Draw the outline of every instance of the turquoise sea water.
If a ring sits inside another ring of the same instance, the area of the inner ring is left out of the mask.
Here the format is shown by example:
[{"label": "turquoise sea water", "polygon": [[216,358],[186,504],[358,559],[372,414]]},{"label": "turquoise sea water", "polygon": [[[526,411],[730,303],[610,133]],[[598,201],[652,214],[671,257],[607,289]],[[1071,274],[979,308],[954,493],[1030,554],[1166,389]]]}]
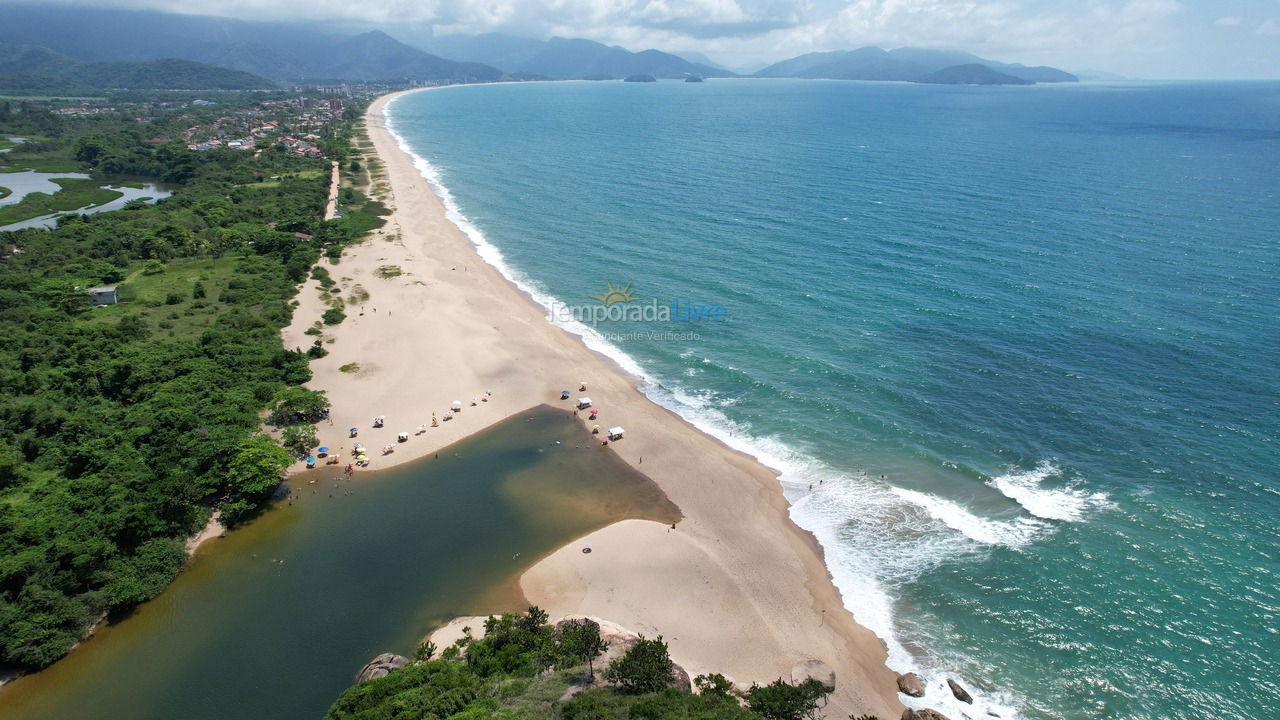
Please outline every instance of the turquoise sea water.
[{"label": "turquoise sea water", "polygon": [[797,523],[817,533],[850,610],[888,642],[894,669],[918,669],[931,681],[926,703],[960,716],[941,683],[950,675],[976,691],[975,718],[987,710],[1033,718],[1280,718],[1280,478],[1280,84],[1156,85],[976,88],[810,81],[718,81],[701,84],[562,83],[455,88],[406,96],[392,105],[393,124],[485,255],[544,302],[590,305],[610,285],[630,288],[639,304],[723,306],[726,321],[568,324],[649,381],[650,396],[780,469]]}]

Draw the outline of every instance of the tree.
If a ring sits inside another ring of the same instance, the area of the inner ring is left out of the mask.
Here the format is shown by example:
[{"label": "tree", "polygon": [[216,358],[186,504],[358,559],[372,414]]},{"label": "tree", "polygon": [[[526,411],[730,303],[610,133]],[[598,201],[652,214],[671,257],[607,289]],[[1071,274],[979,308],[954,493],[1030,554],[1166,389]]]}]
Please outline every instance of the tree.
[{"label": "tree", "polygon": [[654,639],[647,639],[641,634],[637,643],[623,655],[612,662],[603,674],[606,679],[616,684],[625,692],[635,694],[658,691],[669,686],[673,678],[674,667],[669,655],[668,648],[661,635]]},{"label": "tree", "polygon": [[693,682],[700,696],[727,699],[733,698],[735,694],[734,685],[725,677],[718,673],[707,675],[698,675]]},{"label": "tree", "polygon": [[268,492],[276,487],[280,481],[284,470],[292,464],[292,458],[286,450],[269,437],[264,435],[255,435],[243,441],[227,467],[226,478],[228,491],[254,495]]},{"label": "tree", "polygon": [[748,708],[769,720],[803,720],[816,718],[819,705],[834,689],[813,678],[808,679],[798,685],[791,685],[780,678],[766,686],[754,685],[744,694]]},{"label": "tree", "polygon": [[193,286],[192,295],[192,299],[202,299],[206,297],[206,289],[202,282],[197,281]]},{"label": "tree", "polygon": [[309,423],[301,425],[294,425],[286,428],[282,436],[282,445],[286,448],[296,452],[301,455],[309,453],[311,449],[318,445],[317,428]]},{"label": "tree", "polygon": [[271,421],[277,424],[290,424],[304,422],[314,422],[322,417],[325,409],[329,407],[329,402],[324,392],[290,385],[277,391],[272,400],[271,411]]},{"label": "tree", "polygon": [[589,619],[567,621],[558,626],[555,649],[556,664],[576,665],[585,662],[588,666],[587,680],[592,683],[595,679],[593,664],[595,659],[607,650],[609,644],[601,638],[599,624]]}]

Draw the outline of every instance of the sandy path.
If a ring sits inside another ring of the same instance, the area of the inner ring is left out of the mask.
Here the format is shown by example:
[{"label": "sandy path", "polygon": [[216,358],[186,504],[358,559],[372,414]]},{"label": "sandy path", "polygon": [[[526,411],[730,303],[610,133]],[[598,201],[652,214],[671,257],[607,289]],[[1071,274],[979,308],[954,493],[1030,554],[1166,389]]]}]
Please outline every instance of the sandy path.
[{"label": "sandy path", "polygon": [[[357,426],[360,440],[371,449],[394,443],[398,430],[412,434],[391,456],[373,458],[377,468],[423,456],[512,414],[545,402],[558,403],[558,390],[586,381],[604,427],[623,425],[628,437],[599,451],[616,453],[651,476],[686,515],[676,530],[647,521],[627,521],[605,528],[543,559],[520,581],[527,597],[554,615],[587,614],[667,637],[674,657],[692,673],[718,671],[743,684],[790,676],[796,665],[815,658],[832,666],[838,683],[826,716],[840,719],[854,712],[896,718],[902,709],[880,639],[854,622],[832,584],[813,538],[793,524],[774,472],[700,432],[638,392],[633,381],[571,336],[546,322],[545,312],[478,257],[468,239],[446,218],[442,204],[383,126],[384,96],[366,114],[367,129],[390,183],[391,222],[371,240],[347,252],[330,274],[348,289],[358,284],[371,294],[366,303],[347,308],[348,319],[325,334],[336,338],[327,357],[314,362],[312,387],[326,389],[333,406],[333,426],[321,427],[321,441],[347,456],[346,427]],[[306,283],[293,325],[284,331],[285,347],[308,347],[313,339],[302,332],[324,311],[314,281]],[[429,424],[432,412],[442,416],[455,398],[466,406],[457,418],[413,436],[418,425]],[[384,280],[375,271],[383,265],[397,265],[404,274]],[[386,415],[386,428],[370,429],[373,415]],[[469,405],[488,390],[494,393],[488,402]],[[356,373],[338,370],[348,362],[360,365]],[[583,541],[594,545],[590,556],[579,552]],[[583,442],[597,442],[587,431],[584,418]]]},{"label": "sandy path", "polygon": [[333,161],[331,165],[331,173],[329,193],[324,218],[326,221],[336,217],[336,206],[339,188],[340,179],[338,161]]}]

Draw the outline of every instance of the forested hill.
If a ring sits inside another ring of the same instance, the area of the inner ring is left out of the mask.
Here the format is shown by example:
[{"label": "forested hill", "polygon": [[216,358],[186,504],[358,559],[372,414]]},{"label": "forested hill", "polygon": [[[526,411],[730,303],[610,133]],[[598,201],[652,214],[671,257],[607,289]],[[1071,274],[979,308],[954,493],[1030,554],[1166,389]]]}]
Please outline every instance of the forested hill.
[{"label": "forested hill", "polygon": [[186,60],[161,59],[144,62],[81,62],[44,47],[0,42],[0,92],[12,93],[85,95],[113,89],[151,90],[247,90],[272,88],[274,84],[263,78],[249,73]]},{"label": "forested hill", "polygon": [[[153,205],[137,200],[119,211],[68,217],[55,228],[0,232],[0,418],[0,664],[37,669],[60,658],[99,618],[153,597],[185,564],[184,540],[217,508],[232,523],[266,501],[292,458],[271,436],[258,434],[263,410],[274,403],[322,405],[325,400],[297,386],[310,378],[307,353],[280,347],[279,331],[290,319],[296,289],[326,248],[332,257],[372,223],[357,205],[338,221],[323,222],[329,159],[298,156],[284,144],[265,144],[260,153],[232,150],[190,151],[172,138],[190,123],[197,107],[156,111],[157,103],[105,109],[102,114],[65,118],[27,104],[21,113],[0,102],[0,136],[19,135],[29,140],[0,160],[18,167],[74,167],[96,173],[106,167],[177,184],[173,196]],[[327,156],[343,159],[349,127],[339,118],[317,131]],[[117,284],[122,303],[96,309],[89,303],[85,288]],[[261,113],[253,107],[231,108],[229,98],[210,115]]]}]

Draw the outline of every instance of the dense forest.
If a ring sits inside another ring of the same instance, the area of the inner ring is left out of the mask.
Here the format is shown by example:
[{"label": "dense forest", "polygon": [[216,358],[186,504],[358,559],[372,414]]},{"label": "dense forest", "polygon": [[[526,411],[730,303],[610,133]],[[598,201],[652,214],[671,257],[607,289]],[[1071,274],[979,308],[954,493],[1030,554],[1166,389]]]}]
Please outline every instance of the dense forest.
[{"label": "dense forest", "polygon": [[82,62],[43,47],[0,42],[0,91],[16,94],[39,94],[92,95],[107,89],[159,90],[170,89],[195,90],[248,90],[269,89],[275,87],[270,81],[250,73],[181,59],[159,59],[142,62]]},{"label": "dense forest", "polygon": [[[820,718],[831,688],[812,678],[793,684],[781,679],[741,691],[720,674],[700,675],[691,682],[697,693],[691,693],[688,678],[676,670],[662,637],[640,638],[603,668],[604,685],[597,683],[595,662],[608,648],[597,623],[588,619],[562,621],[552,627],[545,612],[535,607],[520,615],[505,614],[486,619],[483,637],[475,638],[469,633],[441,652],[428,641],[418,648],[414,660],[382,677],[352,686],[332,705],[324,720],[375,720],[447,718],[462,720],[676,720],[802,720]],[[875,720],[874,716],[860,716],[849,720]]]},{"label": "dense forest", "polygon": [[[0,233],[0,415],[0,663],[34,669],[58,660],[99,618],[151,598],[171,580],[185,562],[184,540],[218,508],[232,524],[266,501],[292,458],[277,443],[258,433],[265,410],[274,403],[296,400],[299,385],[310,377],[307,354],[280,347],[279,331],[290,319],[295,290],[327,248],[331,258],[374,222],[354,211],[351,219],[323,222],[328,159],[304,158],[270,145],[258,153],[220,149],[196,154],[177,142],[153,142],[191,124],[193,110],[178,102],[173,110],[156,110],[157,103],[91,117],[63,118],[32,104],[17,108],[0,103],[0,134],[25,136],[21,160],[31,166],[69,162],[95,175],[126,172],[176,183],[174,195],[153,205],[137,200],[121,211],[63,217],[55,228]],[[326,152],[341,161],[351,126],[337,120],[324,131]],[[87,287],[117,284],[122,303],[96,309],[88,302]]]}]

